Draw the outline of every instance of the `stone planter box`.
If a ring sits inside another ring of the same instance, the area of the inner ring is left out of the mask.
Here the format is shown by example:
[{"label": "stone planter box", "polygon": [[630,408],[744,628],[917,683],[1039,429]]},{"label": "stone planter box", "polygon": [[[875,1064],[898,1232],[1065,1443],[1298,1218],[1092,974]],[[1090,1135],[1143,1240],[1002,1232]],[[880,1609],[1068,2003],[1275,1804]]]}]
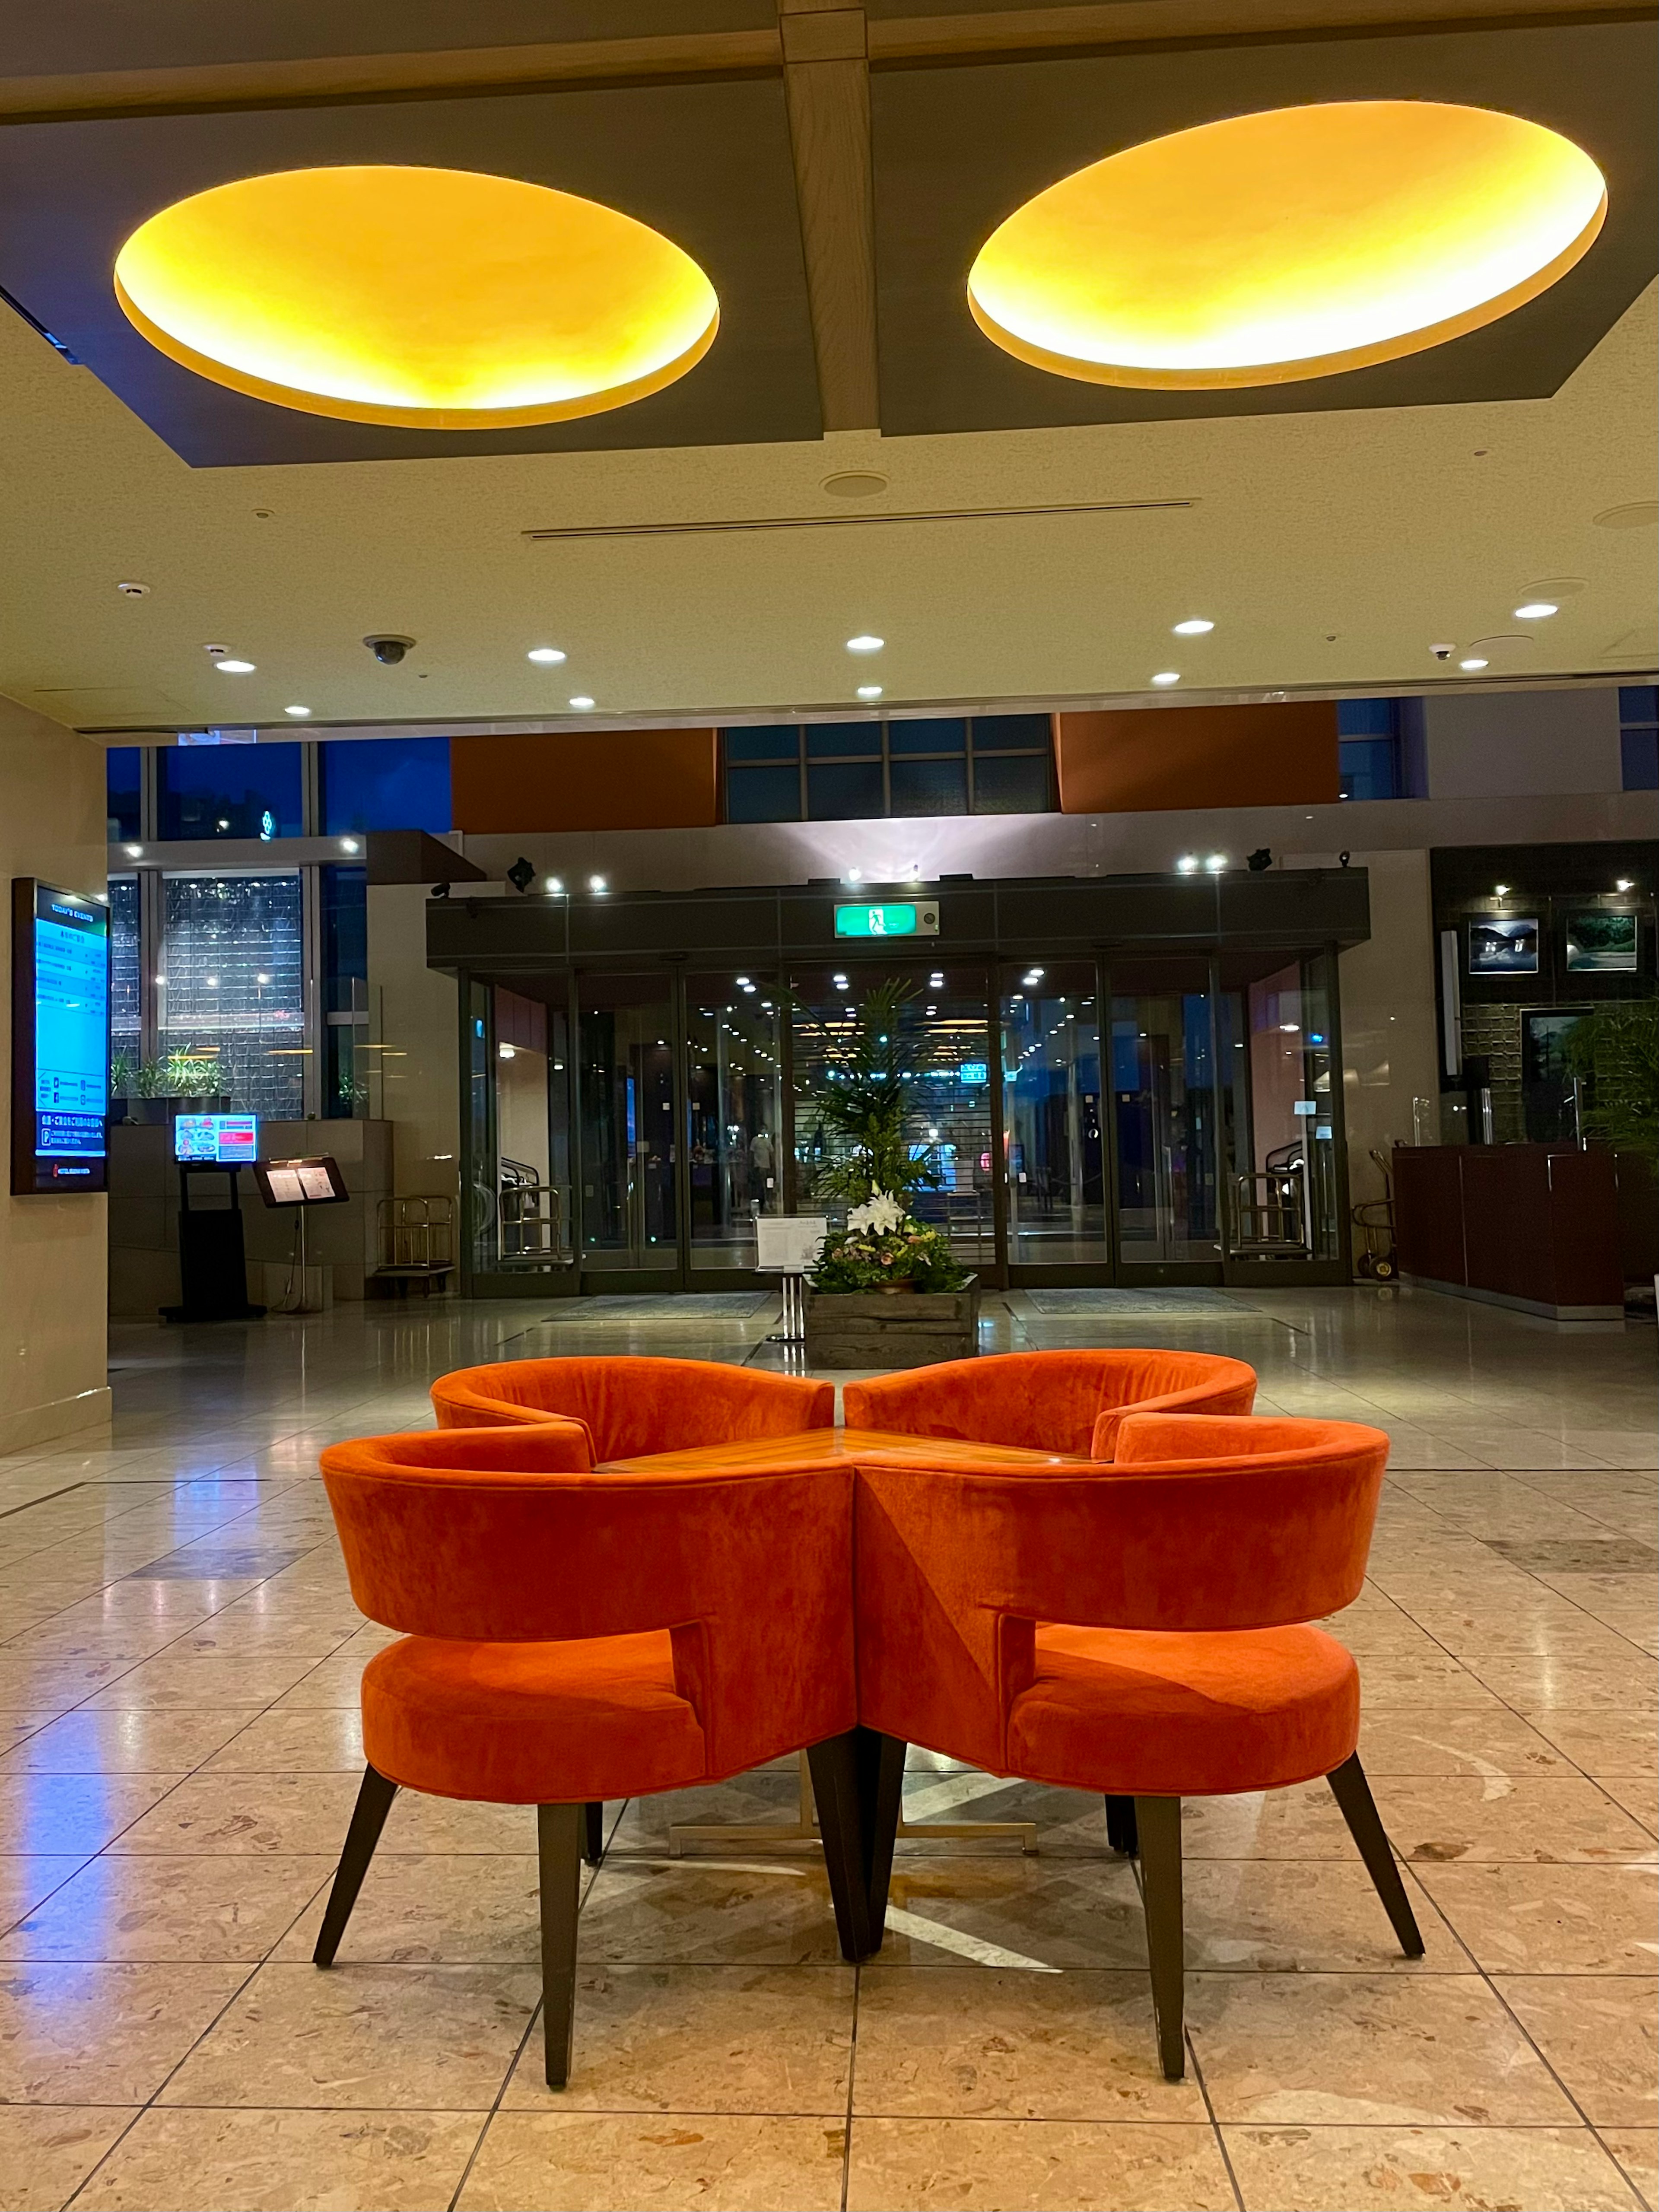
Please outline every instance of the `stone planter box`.
[{"label": "stone planter box", "polygon": [[885,1369],[919,1366],[976,1355],[980,1287],[976,1276],[957,1292],[817,1293],[808,1285],[805,1291],[805,1352],[808,1366],[816,1369]]}]

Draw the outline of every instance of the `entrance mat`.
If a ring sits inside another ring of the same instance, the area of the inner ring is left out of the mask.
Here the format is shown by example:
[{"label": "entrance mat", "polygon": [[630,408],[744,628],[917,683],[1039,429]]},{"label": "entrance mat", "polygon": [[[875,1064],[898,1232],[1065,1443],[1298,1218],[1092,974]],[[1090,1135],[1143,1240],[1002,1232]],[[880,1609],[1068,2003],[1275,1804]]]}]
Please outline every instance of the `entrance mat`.
[{"label": "entrance mat", "polygon": [[775,1302],[775,1294],[762,1290],[710,1293],[614,1295],[574,1297],[544,1319],[547,1326],[622,1320],[701,1322],[750,1319]]},{"label": "entrance mat", "polygon": [[1231,1316],[1258,1310],[1238,1295],[1204,1288],[1176,1286],[1164,1288],[1033,1288],[1023,1293],[1038,1315],[1057,1318],[1110,1318],[1164,1316],[1176,1317],[1200,1314]]}]

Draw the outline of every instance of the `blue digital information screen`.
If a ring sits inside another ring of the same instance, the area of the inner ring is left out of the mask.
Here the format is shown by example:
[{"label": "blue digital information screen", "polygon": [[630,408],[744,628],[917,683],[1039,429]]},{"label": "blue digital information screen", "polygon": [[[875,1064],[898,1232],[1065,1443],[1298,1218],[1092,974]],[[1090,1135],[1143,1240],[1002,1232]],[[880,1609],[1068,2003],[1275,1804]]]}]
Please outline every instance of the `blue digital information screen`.
[{"label": "blue digital information screen", "polygon": [[15,902],[18,962],[25,1002],[15,1013],[14,1106],[22,1109],[24,1146],[15,1143],[13,1190],[103,1189],[106,1186],[108,1096],[109,917],[106,907],[96,901],[25,879]]}]

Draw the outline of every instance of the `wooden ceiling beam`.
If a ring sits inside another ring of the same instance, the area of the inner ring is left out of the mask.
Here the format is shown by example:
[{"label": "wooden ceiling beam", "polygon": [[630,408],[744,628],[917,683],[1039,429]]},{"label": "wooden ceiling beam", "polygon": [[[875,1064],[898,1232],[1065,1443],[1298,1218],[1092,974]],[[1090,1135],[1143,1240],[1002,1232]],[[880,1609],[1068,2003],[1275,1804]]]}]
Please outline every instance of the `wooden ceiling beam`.
[{"label": "wooden ceiling beam", "polygon": [[778,0],[786,94],[823,423],[825,432],[878,428],[879,417],[873,191],[866,18],[860,7],[803,0]]},{"label": "wooden ceiling beam", "polygon": [[1382,31],[1497,30],[1542,23],[1650,20],[1656,9],[1625,0],[1079,0],[1079,4],[1007,9],[970,13],[872,20],[869,28],[869,56],[873,64],[1011,57],[1085,49],[1143,48],[1301,36],[1361,36]]},{"label": "wooden ceiling beam", "polygon": [[378,98],[413,99],[760,72],[775,75],[782,60],[778,32],[765,27],[745,31],[293,59],[0,78],[0,122],[22,123],[346,102]]}]

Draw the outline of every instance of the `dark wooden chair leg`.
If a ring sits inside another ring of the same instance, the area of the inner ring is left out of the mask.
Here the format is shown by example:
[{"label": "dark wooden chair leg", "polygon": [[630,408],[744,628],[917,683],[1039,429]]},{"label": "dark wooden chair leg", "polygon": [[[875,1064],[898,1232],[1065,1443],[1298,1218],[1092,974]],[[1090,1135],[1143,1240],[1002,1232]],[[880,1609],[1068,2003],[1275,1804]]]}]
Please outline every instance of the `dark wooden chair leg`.
[{"label": "dark wooden chair leg", "polygon": [[1425,1948],[1394,1855],[1357,1753],[1328,1776],[1328,1782],[1406,1956],[1422,1957]]},{"label": "dark wooden chair leg", "polygon": [[1133,1802],[1140,1844],[1141,1876],[1147,1932],[1152,1984],[1160,2059],[1164,2077],[1174,2081],[1184,2075],[1184,1937],[1179,1798],[1137,1796]]},{"label": "dark wooden chair leg", "polygon": [[1104,1799],[1107,1833],[1109,1848],[1120,1854],[1132,1857],[1139,1855],[1139,1839],[1135,1813],[1135,1800],[1130,1796],[1107,1795]]},{"label": "dark wooden chair leg", "polygon": [[331,1966],[398,1787],[371,1765],[367,1765],[313,1954],[313,1963],[323,1967]]},{"label": "dark wooden chair leg", "polygon": [[550,2087],[562,2088],[568,2083],[572,2052],[576,1968],[577,1929],[585,1807],[574,1802],[537,1807],[545,2078]]},{"label": "dark wooden chair leg", "polygon": [[850,1961],[860,1960],[872,1952],[867,1865],[856,1730],[850,1730],[810,1747],[807,1753],[842,1954]]},{"label": "dark wooden chair leg", "polygon": [[902,1786],[907,1747],[906,1741],[861,1727],[857,1732],[872,1954],[882,1945],[897,1826],[902,1814]]},{"label": "dark wooden chair leg", "polygon": [[600,1863],[604,1852],[604,1806],[601,1801],[590,1801],[584,1805],[584,1834],[582,1856],[591,1867]]}]

